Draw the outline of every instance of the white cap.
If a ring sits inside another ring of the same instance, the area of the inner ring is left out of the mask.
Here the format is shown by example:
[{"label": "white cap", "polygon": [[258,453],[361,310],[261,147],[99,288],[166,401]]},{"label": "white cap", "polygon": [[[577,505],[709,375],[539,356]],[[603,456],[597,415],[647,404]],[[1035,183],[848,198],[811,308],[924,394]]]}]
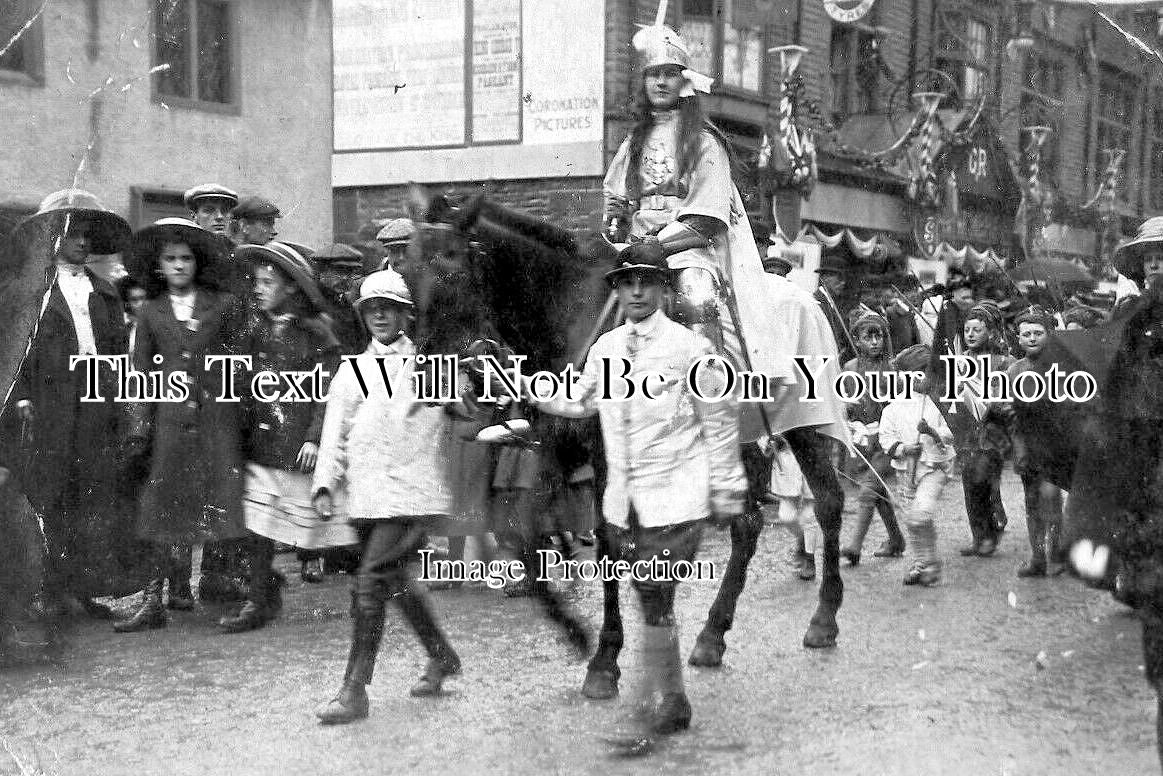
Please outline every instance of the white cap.
[{"label": "white cap", "polygon": [[363,302],[376,298],[380,298],[411,306],[413,305],[411,294],[402,276],[393,269],[385,269],[369,274],[361,284],[358,298],[353,303],[357,310]]}]

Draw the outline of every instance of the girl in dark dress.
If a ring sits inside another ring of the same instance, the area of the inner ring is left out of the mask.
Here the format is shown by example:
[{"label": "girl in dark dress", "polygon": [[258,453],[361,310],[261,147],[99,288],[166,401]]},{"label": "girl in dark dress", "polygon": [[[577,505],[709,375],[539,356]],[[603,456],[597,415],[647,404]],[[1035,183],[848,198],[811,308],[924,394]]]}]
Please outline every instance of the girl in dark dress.
[{"label": "girl in dark dress", "polygon": [[[246,469],[244,512],[248,530],[247,551],[250,562],[251,583],[246,603],[236,615],[223,618],[220,623],[225,632],[238,633],[262,627],[277,611],[278,598],[271,583],[275,541],[308,550],[356,543],[355,532],[343,521],[320,522],[312,506],[310,488],[326,408],[325,401],[304,401],[289,394],[286,382],[280,381],[265,393],[277,396],[276,402],[252,395],[250,387],[243,395],[243,426]],[[256,310],[250,314],[240,351],[252,359],[252,372],[310,372],[317,367],[333,375],[339,363],[340,346],[325,318],[319,316],[324,304],[311,265],[291,246],[273,241],[262,246],[244,245],[235,250],[236,259],[249,262],[254,268]]]},{"label": "girl in dark dress", "polygon": [[138,320],[133,361],[137,371],[161,373],[164,386],[185,385],[166,400],[144,400],[133,404],[128,446],[129,457],[149,472],[139,498],[138,535],[142,542],[147,579],[142,606],[129,618],[114,624],[115,630],[123,633],[165,626],[167,620],[162,604],[163,580],[171,564],[165,548],[170,545],[196,545],[246,536],[243,518],[238,403],[218,400],[227,384],[222,358],[235,352],[234,340],[242,333],[242,309],[236,297],[217,291],[212,280],[218,263],[224,260],[221,240],[186,219],[167,218],[135,233],[129,267],[150,293]]}]

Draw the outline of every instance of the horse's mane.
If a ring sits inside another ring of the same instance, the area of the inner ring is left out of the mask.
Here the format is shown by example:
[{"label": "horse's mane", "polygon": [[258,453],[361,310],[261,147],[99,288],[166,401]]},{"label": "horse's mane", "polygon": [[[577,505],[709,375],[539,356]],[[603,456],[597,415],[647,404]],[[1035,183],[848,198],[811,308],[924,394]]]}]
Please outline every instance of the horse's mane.
[{"label": "horse's mane", "polygon": [[579,251],[575,238],[568,230],[496,203],[480,195],[459,210],[448,213],[454,229],[462,233],[477,249],[468,278],[434,297],[430,320],[446,329],[463,329],[474,325],[470,319],[480,315],[480,309],[488,310],[492,332],[477,322],[474,326],[483,334],[500,337],[516,354],[527,356],[526,370],[561,369],[573,355],[579,322],[592,326],[595,291],[594,260]]}]

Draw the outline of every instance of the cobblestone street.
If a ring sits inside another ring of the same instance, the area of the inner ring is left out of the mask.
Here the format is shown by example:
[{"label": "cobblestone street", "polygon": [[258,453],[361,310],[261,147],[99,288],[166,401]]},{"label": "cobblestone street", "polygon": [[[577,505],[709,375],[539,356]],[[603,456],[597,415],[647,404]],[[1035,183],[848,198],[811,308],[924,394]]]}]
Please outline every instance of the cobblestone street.
[{"label": "cobblestone street", "polygon": [[[687,669],[695,715],[692,729],[643,762],[608,761],[603,737],[618,728],[623,712],[618,702],[587,702],[578,693],[583,672],[528,600],[511,600],[484,588],[435,593],[439,609],[466,668],[441,701],[411,699],[406,691],[423,666],[422,651],[393,615],[373,686],[371,719],[342,728],[320,728],[310,710],[339,686],[349,636],[346,577],[331,577],[324,586],[303,586],[293,573],[284,616],[266,629],[238,636],[219,636],[210,618],[178,613],[166,630],[119,636],[100,623],[77,623],[62,664],[3,675],[1,772],[61,774],[278,774],[484,772],[590,773],[594,772],[868,774],[1140,774],[1155,770],[1153,695],[1141,677],[1140,625],[1124,606],[1068,577],[1027,581],[1013,576],[1026,551],[1017,480],[1007,472],[1003,490],[1012,520],[1000,553],[992,559],[961,559],[954,551],[964,537],[957,481],[946,488],[940,522],[947,569],[944,584],[934,589],[903,588],[904,561],[872,559],[844,572],[846,591],[839,646],[831,651],[807,651],[799,643],[814,603],[815,587],[793,578],[786,564],[789,539],[780,529],[765,530],[722,670]],[[715,589],[710,583],[680,586],[684,652],[689,649]],[[622,695],[631,696],[637,631],[630,616]],[[703,555],[725,568],[727,536],[708,532]],[[582,609],[597,627],[601,591],[588,586],[578,591]],[[875,526],[868,546],[881,541]]]}]

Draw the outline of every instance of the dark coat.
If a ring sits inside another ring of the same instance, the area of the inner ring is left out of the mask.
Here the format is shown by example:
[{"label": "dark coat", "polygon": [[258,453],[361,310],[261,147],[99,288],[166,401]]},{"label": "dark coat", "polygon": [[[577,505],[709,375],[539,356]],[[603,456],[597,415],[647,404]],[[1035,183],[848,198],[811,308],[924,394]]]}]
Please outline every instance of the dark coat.
[{"label": "dark coat", "polygon": [[[54,283],[29,351],[16,378],[2,425],[6,434],[14,432],[19,439],[21,423],[16,416],[16,404],[22,400],[31,400],[34,414],[30,436],[18,451],[14,469],[19,485],[38,512],[48,515],[68,488],[75,485],[81,494],[111,489],[117,475],[118,427],[122,407],[113,401],[114,375],[109,369],[98,370],[104,402],[80,402],[85,386],[86,369],[70,369],[69,359],[80,350],[72,315],[60,288]],[[102,355],[124,354],[127,347],[127,335],[120,298],[110,284],[87,270],[94,291],[89,298],[89,310],[97,352]]]},{"label": "dark coat", "polygon": [[[246,460],[284,470],[298,470],[297,457],[304,442],[319,443],[326,406],[325,401],[307,402],[296,401],[262,402],[254,400],[248,391],[244,403],[244,452]],[[264,313],[256,312],[250,316],[241,352],[252,356],[253,375],[264,370],[278,373],[311,371],[318,364],[332,377],[339,365],[340,345],[324,324],[296,319],[288,323],[277,323]],[[284,392],[287,386],[282,384],[270,392]],[[324,390],[329,380],[324,380]]]},{"label": "dark coat", "polygon": [[[144,402],[136,404],[132,436],[144,438],[150,442],[149,477],[141,492],[137,533],[143,538],[162,543],[186,543],[220,540],[246,535],[242,510],[243,477],[240,443],[240,403],[219,401],[223,384],[222,367],[205,368],[205,356],[237,353],[237,339],[243,334],[241,305],[234,296],[198,289],[192,325],[176,320],[168,294],[147,301],[141,313],[136,334],[134,364],[139,371],[186,372],[190,380],[190,398],[180,402]],[[154,363],[154,355],[161,355],[161,364]]]},{"label": "dark coat", "polygon": [[853,358],[857,355],[854,349],[843,319],[845,312],[843,308],[839,308],[840,301],[834,299],[836,307],[830,302],[822,289],[817,289],[814,296],[824,313],[836,343],[839,363],[843,363]]}]

